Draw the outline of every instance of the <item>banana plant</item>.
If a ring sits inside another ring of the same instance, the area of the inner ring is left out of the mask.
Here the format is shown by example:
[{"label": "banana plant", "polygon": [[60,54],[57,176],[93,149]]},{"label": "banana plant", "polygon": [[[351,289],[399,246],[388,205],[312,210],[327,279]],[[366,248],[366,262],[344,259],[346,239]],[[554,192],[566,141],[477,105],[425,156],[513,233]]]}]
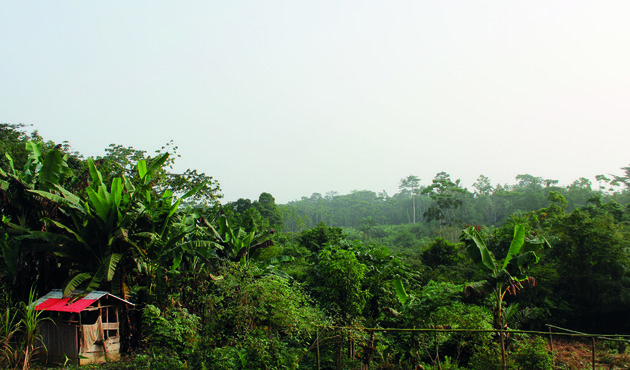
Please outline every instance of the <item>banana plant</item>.
[{"label": "banana plant", "polygon": [[494,326],[498,329],[504,326],[501,317],[501,307],[506,294],[515,294],[524,287],[523,284],[534,284],[535,280],[525,275],[531,266],[539,262],[538,252],[543,249],[550,248],[548,241],[542,236],[531,238],[526,237],[526,231],[524,225],[516,223],[512,241],[506,257],[501,261],[497,261],[492,252],[489,251],[483,239],[474,227],[470,227],[463,230],[461,239],[465,244],[467,253],[480,270],[488,274],[487,278],[481,281],[472,283],[465,287],[466,293],[476,292],[486,294],[494,294],[497,302],[496,318]]},{"label": "banana plant", "polygon": [[149,283],[144,287],[152,297],[156,295],[160,278],[166,274],[176,275],[186,269],[197,271],[205,266],[210,259],[217,257],[213,243],[199,225],[200,214],[192,209],[181,210],[180,206],[182,201],[196,193],[200,187],[195,187],[176,201],[171,191],[167,190],[159,197],[155,197],[155,201],[145,201],[142,218],[150,220],[146,231],[142,231],[135,234],[138,239],[138,245],[145,253],[144,258],[138,261],[138,271],[146,274]]},{"label": "banana plant", "polygon": [[39,222],[44,207],[40,198],[35,197],[27,191],[34,190],[49,191],[54,185],[63,183],[71,172],[66,162],[68,156],[63,154],[57,149],[51,149],[46,155],[42,155],[43,143],[28,141],[25,146],[29,157],[21,170],[15,169],[12,157],[8,153],[4,153],[9,164],[6,170],[0,168],[0,193],[2,201],[2,207],[7,216],[11,218],[9,225],[12,224],[27,227]]},{"label": "banana plant", "polygon": [[76,195],[58,185],[53,185],[54,193],[37,190],[31,192],[58,204],[66,216],[59,219],[45,218],[47,223],[61,229],[64,233],[38,232],[38,236],[48,240],[56,249],[58,255],[71,261],[73,273],[64,285],[63,292],[65,297],[79,287],[85,286],[87,292],[98,288],[104,283],[110,283],[112,292],[126,296],[128,291],[127,276],[118,269],[119,265],[129,265],[131,261],[141,259],[145,252],[139,248],[133,236],[137,231],[137,221],[143,212],[145,203],[153,196],[151,188],[154,175],[166,161],[168,154],[164,154],[149,165],[143,159],[137,163],[137,173],[140,180],[137,187],[125,176],[112,179],[109,188],[103,181],[103,177],[96,167],[92,159],[87,159],[91,180],[85,196]]},{"label": "banana plant", "polygon": [[[483,239],[475,227],[469,227],[463,230],[460,238],[465,244],[467,253],[480,270],[488,275],[486,279],[465,286],[465,293],[469,294],[473,292],[484,294],[492,294],[495,301],[495,307],[493,313],[493,329],[502,330],[505,326],[505,321],[503,313],[503,304],[506,294],[515,294],[526,286],[535,286],[535,279],[526,275],[528,269],[539,262],[538,252],[543,249],[551,247],[547,240],[541,236],[530,238],[526,236],[525,226],[517,223],[514,228],[514,234],[507,255],[503,261],[497,261],[493,253],[489,251]],[[501,335],[502,363],[505,370],[505,351],[503,337]]]},{"label": "banana plant", "polygon": [[273,229],[261,233],[257,233],[253,230],[247,233],[242,227],[235,228],[231,227],[227,218],[225,215],[220,215],[216,221],[216,228],[211,224],[204,220],[208,235],[212,237],[213,244],[218,251],[217,254],[221,257],[228,259],[234,262],[238,262],[245,264],[262,249],[273,245],[273,241],[269,239],[270,235],[274,233]]},{"label": "banana plant", "polygon": [[[7,167],[0,169],[0,208],[2,212],[2,222],[0,222],[0,251],[4,265],[0,267],[4,270],[3,276],[10,281],[10,285],[14,287],[14,292],[25,292],[27,286],[31,285],[37,277],[47,281],[47,276],[42,276],[41,272],[50,271],[46,264],[57,265],[53,257],[46,251],[38,251],[36,242],[32,241],[31,231],[44,228],[42,217],[54,215],[57,211],[57,206],[46,199],[30,192],[34,190],[47,192],[57,184],[61,184],[68,179],[71,172],[66,162],[67,156],[57,149],[51,149],[44,155],[44,147],[42,143],[30,141],[25,143],[25,150],[28,156],[22,169],[15,168],[13,158],[5,152]],[[35,253],[40,254],[39,258],[27,257]],[[27,260],[34,260],[38,263],[26,263]]]}]

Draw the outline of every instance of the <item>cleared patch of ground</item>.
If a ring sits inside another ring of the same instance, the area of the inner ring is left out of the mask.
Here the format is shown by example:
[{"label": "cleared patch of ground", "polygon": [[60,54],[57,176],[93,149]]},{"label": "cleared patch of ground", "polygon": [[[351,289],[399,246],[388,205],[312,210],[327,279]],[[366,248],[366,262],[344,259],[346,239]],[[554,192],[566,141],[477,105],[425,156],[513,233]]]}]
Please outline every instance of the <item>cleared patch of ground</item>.
[{"label": "cleared patch of ground", "polygon": [[[590,341],[583,341],[574,339],[558,338],[554,337],[553,342],[553,349],[555,369],[577,370],[588,369],[592,369],[592,349]],[[618,350],[607,348],[598,342],[596,349],[595,369],[630,369],[630,355],[626,353],[619,353]]]}]

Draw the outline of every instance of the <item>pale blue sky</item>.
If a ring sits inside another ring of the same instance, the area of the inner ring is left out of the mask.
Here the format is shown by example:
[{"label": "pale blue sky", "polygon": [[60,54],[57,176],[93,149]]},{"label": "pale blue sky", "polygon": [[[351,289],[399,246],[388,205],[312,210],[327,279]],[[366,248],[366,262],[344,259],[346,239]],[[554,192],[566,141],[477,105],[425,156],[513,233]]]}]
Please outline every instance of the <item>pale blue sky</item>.
[{"label": "pale blue sky", "polygon": [[629,136],[630,130],[630,2],[624,1],[288,1],[1,1],[0,5],[0,122],[33,124],[44,137],[60,142],[66,140],[84,155],[100,155],[110,142],[153,151],[172,139],[180,149],[179,169],[195,168],[218,179],[227,200],[256,199],[261,192],[271,192],[279,203],[330,191],[347,193],[355,189],[396,192],[400,179],[414,173],[427,185],[438,171],[446,171],[469,187],[481,173],[496,183],[515,183],[514,176],[524,173],[560,180],[565,186],[581,176],[592,178],[598,174],[620,173],[619,168],[630,164]]}]

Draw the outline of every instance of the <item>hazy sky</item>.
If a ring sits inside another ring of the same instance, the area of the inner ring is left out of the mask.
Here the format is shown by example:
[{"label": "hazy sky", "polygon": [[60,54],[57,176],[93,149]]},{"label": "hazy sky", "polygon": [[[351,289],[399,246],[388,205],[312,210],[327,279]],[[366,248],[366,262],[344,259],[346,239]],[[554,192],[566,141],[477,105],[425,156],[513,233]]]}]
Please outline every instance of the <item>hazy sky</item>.
[{"label": "hazy sky", "polygon": [[565,186],[580,177],[594,178],[596,174],[619,174],[630,162],[630,1],[418,1],[321,1],[209,1],[1,1],[0,5],[0,122],[33,124],[45,138],[60,142],[66,140],[83,155],[100,155],[111,142],[153,152],[172,139],[179,149],[178,169],[194,168],[219,180],[227,201],[243,198],[257,199],[260,192],[270,192],[280,204],[317,192],[364,190],[397,192],[400,179],[413,173],[429,184],[438,171],[446,171],[469,188],[481,173],[496,183],[515,183],[515,175],[525,173],[559,180]]}]

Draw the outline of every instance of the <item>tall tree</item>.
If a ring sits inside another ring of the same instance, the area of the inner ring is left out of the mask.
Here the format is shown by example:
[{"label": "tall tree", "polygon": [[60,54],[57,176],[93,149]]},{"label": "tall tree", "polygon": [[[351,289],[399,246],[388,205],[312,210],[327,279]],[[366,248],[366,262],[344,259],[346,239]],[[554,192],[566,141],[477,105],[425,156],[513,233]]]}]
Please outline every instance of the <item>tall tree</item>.
[{"label": "tall tree", "polygon": [[273,227],[281,229],[283,227],[282,218],[282,214],[280,210],[279,211],[275,202],[275,199],[270,193],[264,192],[260,194],[258,201],[253,202],[253,206],[260,212],[261,216],[265,218],[269,221],[269,225]]},{"label": "tall tree", "polygon": [[463,202],[459,197],[468,191],[460,186],[460,180],[452,181],[449,174],[445,172],[439,172],[432,181],[431,185],[422,190],[422,194],[428,194],[436,203],[425,212],[425,217],[430,221],[432,220],[439,221],[440,225],[452,225],[455,221],[455,210],[462,206]]},{"label": "tall tree", "polygon": [[413,175],[408,176],[408,177],[401,179],[399,189],[404,190],[409,192],[412,203],[412,209],[413,215],[412,217],[414,225],[416,222],[416,208],[415,197],[419,191],[420,178]]}]

